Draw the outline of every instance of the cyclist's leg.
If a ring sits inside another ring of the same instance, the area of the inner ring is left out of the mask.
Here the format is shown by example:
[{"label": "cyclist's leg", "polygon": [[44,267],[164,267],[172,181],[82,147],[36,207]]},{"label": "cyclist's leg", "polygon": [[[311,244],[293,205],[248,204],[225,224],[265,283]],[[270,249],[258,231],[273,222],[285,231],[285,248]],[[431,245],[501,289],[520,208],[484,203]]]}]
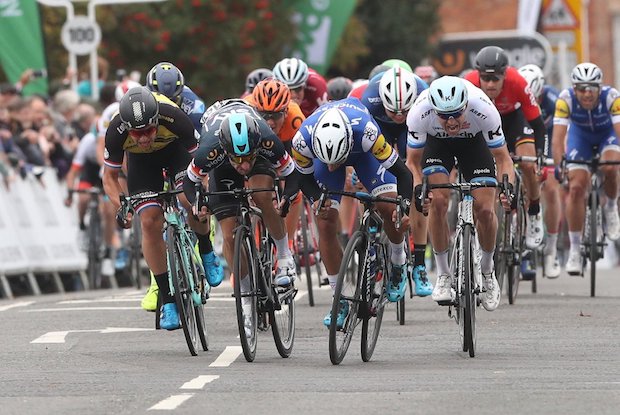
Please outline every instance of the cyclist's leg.
[{"label": "cyclist's leg", "polygon": [[[348,225],[351,221],[348,219],[355,216],[354,211],[356,207],[356,200],[352,198],[345,198],[340,201],[340,206],[339,210],[340,220],[339,222],[341,227],[339,228],[340,236],[339,236],[342,242],[343,247],[346,246],[346,243],[351,235]],[[355,189],[352,183],[352,175],[356,173],[352,166],[346,166],[346,178],[344,184],[343,190],[353,192]]]},{"label": "cyclist's leg", "polygon": [[544,179],[541,190],[541,197],[544,208],[544,221],[546,229],[546,241],[544,251],[544,263],[545,276],[549,278],[555,278],[559,276],[560,270],[560,266],[557,257],[557,247],[560,225],[562,218],[562,213],[560,197],[560,186],[554,175],[553,168],[545,168],[543,175]]},{"label": "cyclist's leg", "polygon": [[[606,198],[603,211],[605,215],[605,220],[607,235],[610,239],[615,241],[620,238],[620,218],[618,214],[618,192],[619,180],[618,175],[619,169],[619,165],[605,165],[600,167],[604,177],[603,187]],[[602,161],[620,161],[620,147],[618,144],[618,138],[613,134],[606,137],[599,146]]]}]

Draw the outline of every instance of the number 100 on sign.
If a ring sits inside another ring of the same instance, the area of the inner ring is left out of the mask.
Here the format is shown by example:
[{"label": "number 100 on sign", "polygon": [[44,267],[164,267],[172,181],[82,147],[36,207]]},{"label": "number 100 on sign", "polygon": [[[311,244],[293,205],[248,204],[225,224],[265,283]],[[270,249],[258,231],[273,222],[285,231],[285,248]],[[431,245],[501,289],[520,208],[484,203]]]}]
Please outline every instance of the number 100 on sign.
[{"label": "number 100 on sign", "polygon": [[61,33],[61,40],[66,49],[70,52],[79,55],[86,55],[96,50],[101,40],[101,31],[99,25],[85,16],[75,16],[73,19],[69,20],[63,25]]}]

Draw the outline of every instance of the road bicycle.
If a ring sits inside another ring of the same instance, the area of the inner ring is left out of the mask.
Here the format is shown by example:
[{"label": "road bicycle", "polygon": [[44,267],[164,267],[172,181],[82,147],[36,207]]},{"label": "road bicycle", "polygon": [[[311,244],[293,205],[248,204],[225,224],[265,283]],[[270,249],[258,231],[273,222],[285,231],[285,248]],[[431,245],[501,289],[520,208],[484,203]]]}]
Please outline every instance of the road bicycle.
[{"label": "road bicycle", "polygon": [[505,185],[499,185],[494,181],[463,182],[455,183],[429,184],[426,175],[423,180],[421,197],[426,198],[427,190],[438,189],[449,189],[458,190],[459,196],[456,232],[454,236],[450,254],[450,266],[453,288],[455,294],[452,300],[437,303],[448,308],[449,317],[454,318],[459,327],[459,332],[463,352],[468,352],[470,357],[474,357],[476,348],[476,309],[480,304],[479,294],[484,290],[482,286],[482,276],[478,265],[477,236],[473,213],[474,198],[471,191],[479,188],[500,187],[505,188]]},{"label": "road bicycle", "polygon": [[593,151],[594,157],[590,160],[570,160],[562,159],[562,169],[565,170],[567,164],[582,165],[587,166],[591,175],[590,184],[586,207],[585,221],[582,234],[581,252],[582,258],[582,264],[581,277],[585,276],[585,269],[588,262],[590,263],[590,296],[594,298],[596,290],[596,262],[604,257],[604,253],[606,245],[606,233],[605,222],[599,193],[601,185],[601,179],[599,176],[600,166],[611,165],[620,165],[620,161],[601,161],[598,146],[594,146]]},{"label": "road bicycle", "polygon": [[69,190],[69,194],[76,193],[89,195],[89,199],[87,207],[88,224],[87,233],[88,242],[87,251],[87,273],[88,289],[96,289],[101,288],[102,282],[102,266],[104,251],[103,229],[101,212],[100,211],[100,199],[103,192],[101,188],[97,187],[93,187],[86,189],[77,189]]},{"label": "road bicycle", "polygon": [[[405,250],[407,261],[407,282],[409,290],[409,298],[415,297],[414,292],[413,273],[414,265],[413,250],[414,244],[412,234],[409,229],[405,234]],[[399,323],[399,325],[404,325],[406,312],[405,311],[405,295],[403,298],[396,303],[396,319]],[[383,236],[387,244],[387,237],[383,235]]]},{"label": "road bicycle", "polygon": [[240,340],[245,359],[249,362],[254,361],[258,342],[258,331],[266,331],[271,327],[276,347],[281,357],[285,358],[289,357],[293,349],[295,334],[295,298],[297,291],[293,284],[285,287],[277,286],[274,280],[274,262],[275,244],[263,221],[261,211],[250,203],[251,194],[262,192],[278,192],[277,182],[274,187],[253,189],[249,188],[239,188],[226,191],[202,192],[202,185],[197,185],[199,205],[209,205],[209,196],[232,196],[239,202],[238,217],[238,225],[234,231],[233,273],[235,277],[234,291]]},{"label": "road bicycle", "polygon": [[[373,207],[378,202],[396,203],[397,215],[397,227],[400,226],[403,202],[401,197],[392,198],[373,196],[365,192],[351,192],[322,189],[317,211],[322,207],[326,197],[330,195],[340,195],[357,199],[363,204],[364,208],[360,220],[359,229],[353,233],[346,246],[340,267],[334,292],[331,311],[331,323],[329,329],[329,353],[332,364],[336,365],[341,363],[346,354],[357,325],[362,322],[361,349],[361,357],[364,362],[368,362],[374,352],[381,326],[385,306],[388,301],[386,291],[387,285],[391,277],[391,263],[388,253],[388,247],[381,239],[383,220]],[[348,311],[342,328],[337,325],[338,316],[343,308]]]},{"label": "road bicycle", "polygon": [[[204,351],[208,351],[208,333],[204,309],[209,289],[206,283],[205,273],[201,259],[194,249],[196,237],[185,220],[185,216],[176,196],[184,190],[174,188],[173,179],[166,168],[161,172],[167,185],[167,190],[132,196],[120,195],[122,211],[121,215],[124,219],[131,210],[131,201],[135,202],[148,199],[160,199],[164,213],[164,235],[166,242],[166,250],[169,282],[171,293],[175,299],[181,324],[189,351],[195,357],[200,345]],[[157,312],[156,318],[160,317]]]}]

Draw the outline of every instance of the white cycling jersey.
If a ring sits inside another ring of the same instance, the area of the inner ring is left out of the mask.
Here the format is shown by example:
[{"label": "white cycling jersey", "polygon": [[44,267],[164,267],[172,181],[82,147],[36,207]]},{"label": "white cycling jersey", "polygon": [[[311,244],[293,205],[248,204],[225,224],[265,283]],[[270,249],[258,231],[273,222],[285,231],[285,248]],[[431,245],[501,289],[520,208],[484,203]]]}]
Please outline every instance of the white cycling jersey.
[{"label": "white cycling jersey", "polygon": [[106,107],[103,111],[97,123],[98,135],[105,137],[108,126],[114,115],[118,112],[119,104],[118,102],[114,102]]},{"label": "white cycling jersey", "polygon": [[97,138],[93,132],[89,132],[81,139],[71,164],[82,167],[86,162],[90,162],[94,164],[98,164],[96,150],[97,152]]},{"label": "white cycling jersey", "polygon": [[[463,81],[467,84],[468,100],[465,116],[459,132],[454,138],[471,139],[481,133],[489,148],[497,148],[505,145],[505,138],[501,124],[501,117],[495,106],[484,92],[469,82]],[[429,90],[427,89],[420,94],[407,116],[408,137],[407,142],[409,148],[419,149],[424,147],[428,135],[440,138],[449,138],[431,104],[429,100]]]}]

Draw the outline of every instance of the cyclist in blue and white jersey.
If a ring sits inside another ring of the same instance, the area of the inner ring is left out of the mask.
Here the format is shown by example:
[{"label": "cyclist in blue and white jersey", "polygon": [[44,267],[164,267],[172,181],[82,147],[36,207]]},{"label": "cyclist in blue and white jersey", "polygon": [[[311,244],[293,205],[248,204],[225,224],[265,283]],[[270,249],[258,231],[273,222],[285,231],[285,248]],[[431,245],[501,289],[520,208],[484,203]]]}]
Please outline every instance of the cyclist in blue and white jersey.
[{"label": "cyclist in blue and white jersey", "polygon": [[[344,186],[347,165],[354,168],[360,181],[372,195],[390,197],[403,196],[407,204],[411,199],[413,188],[413,176],[393,148],[386,140],[372,116],[356,97],[323,104],[303,122],[293,140],[293,154],[302,177],[300,182],[303,193],[315,203],[320,197],[319,183],[332,190],[341,190]],[[340,220],[338,210],[341,197],[331,194],[318,214],[319,244],[320,253],[327,272],[330,285],[334,288],[342,259],[342,249],[337,237],[337,231]],[[404,246],[404,232],[408,224],[408,217],[399,230],[394,225],[395,205],[386,203],[377,203],[377,209],[384,219],[384,230],[390,241],[391,253],[392,280],[388,284],[387,291],[388,301],[397,302],[403,297],[406,289],[406,258]],[[345,301],[337,318],[337,325],[341,326],[348,313],[348,307]],[[331,318],[329,312],[323,321],[326,326],[330,326]]]},{"label": "cyclist in blue and white jersey", "polygon": [[[450,182],[449,176],[457,160],[465,181],[497,182],[497,178],[507,174],[512,184],[514,180],[513,163],[507,149],[499,112],[485,93],[467,81],[456,77],[445,76],[434,81],[428,90],[422,92],[409,112],[407,122],[409,131],[408,144],[408,160],[422,160],[422,163],[412,163],[418,175],[427,175],[431,184]],[[474,202],[474,215],[482,254],[480,264],[483,280],[482,304],[487,311],[492,311],[499,305],[501,293],[494,272],[493,260],[497,230],[496,203],[496,188],[481,188],[473,190]],[[449,236],[447,214],[450,192],[446,189],[433,190],[429,218],[429,228],[436,261],[438,277],[432,295],[433,300],[443,302],[453,300],[454,293],[448,258]],[[423,207],[416,196],[416,208],[422,212]],[[421,185],[417,185],[416,192],[421,192]],[[507,207],[505,195],[502,202]]]},{"label": "cyclist in blue and white jersey", "polygon": [[[620,134],[620,95],[616,89],[602,84],[603,73],[597,65],[587,62],[576,65],[571,72],[572,87],[563,90],[556,103],[552,141],[553,145],[553,157],[558,167],[563,155],[568,160],[589,160],[593,158],[595,145],[603,161],[620,161],[620,148],[618,138]],[[568,164],[569,193],[566,208],[566,213],[569,231],[570,247],[566,270],[571,275],[579,275],[582,269],[580,250],[582,232],[585,216],[585,203],[590,181],[590,173],[586,165]],[[600,168],[604,178],[603,190],[607,197],[603,210],[605,217],[607,236],[612,240],[620,239],[620,220],[617,203],[618,193],[618,165],[607,165]],[[556,171],[561,177],[561,170],[556,167]]]},{"label": "cyclist in blue and white jersey", "polygon": [[[379,126],[382,133],[389,144],[396,148],[401,159],[406,160],[407,154],[407,115],[419,94],[429,87],[424,81],[410,71],[399,66],[396,66],[374,76],[370,81],[360,100],[367,108]],[[427,240],[427,218],[415,210],[412,214],[413,221],[414,261],[413,279],[417,296],[427,296],[432,293],[433,287],[427,277],[425,262],[425,255]],[[416,170],[410,168],[414,177],[414,181],[420,183],[422,178],[416,176]]]}]

